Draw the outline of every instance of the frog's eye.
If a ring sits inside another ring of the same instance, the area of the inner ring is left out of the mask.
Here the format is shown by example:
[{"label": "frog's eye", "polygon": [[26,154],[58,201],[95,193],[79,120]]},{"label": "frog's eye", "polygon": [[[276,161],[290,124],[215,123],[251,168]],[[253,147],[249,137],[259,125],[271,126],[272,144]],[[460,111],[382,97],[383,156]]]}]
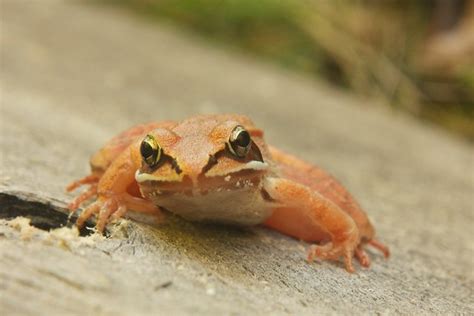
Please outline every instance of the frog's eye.
[{"label": "frog's eye", "polygon": [[160,146],[154,137],[150,135],[147,135],[142,142],[140,146],[140,152],[143,159],[146,164],[151,167],[155,166],[160,160],[162,154],[162,150]]},{"label": "frog's eye", "polygon": [[239,125],[233,129],[229,138],[228,146],[231,153],[236,156],[240,158],[245,157],[248,153],[251,147],[252,142],[250,135],[246,129]]}]

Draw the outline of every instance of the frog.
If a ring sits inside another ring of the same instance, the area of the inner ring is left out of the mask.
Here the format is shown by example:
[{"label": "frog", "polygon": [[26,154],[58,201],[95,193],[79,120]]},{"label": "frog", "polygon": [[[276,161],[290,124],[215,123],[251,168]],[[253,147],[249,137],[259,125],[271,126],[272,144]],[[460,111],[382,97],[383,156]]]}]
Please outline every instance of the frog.
[{"label": "frog", "polygon": [[162,121],[136,125],[112,138],[90,158],[90,174],[69,184],[65,189],[70,192],[82,186],[89,186],[68,204],[68,209],[72,212],[87,204],[76,220],[76,225],[81,228],[91,217],[96,217],[95,230],[102,234],[107,225],[125,216],[130,212],[144,213],[162,218],[171,213],[190,221],[220,223],[243,226],[260,225],[308,243],[307,260],[311,262],[316,259],[342,261],[347,272],[355,272],[353,257],[359,262],[360,266],[368,268],[372,262],[365,248],[370,246],[381,251],[385,257],[389,257],[389,248],[375,238],[375,229],[364,210],[346,188],[331,175],[319,167],[266,143],[263,130],[257,127],[248,116],[236,114],[196,115],[180,121]]}]

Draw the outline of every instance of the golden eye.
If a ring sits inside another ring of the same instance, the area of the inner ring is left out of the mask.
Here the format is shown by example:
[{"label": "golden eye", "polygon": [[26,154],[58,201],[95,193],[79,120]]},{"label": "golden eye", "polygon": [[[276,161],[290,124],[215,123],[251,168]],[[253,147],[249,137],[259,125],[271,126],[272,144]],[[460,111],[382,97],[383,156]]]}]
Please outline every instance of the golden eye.
[{"label": "golden eye", "polygon": [[232,154],[240,158],[244,158],[248,153],[251,147],[252,142],[250,135],[243,126],[237,125],[233,130],[229,138],[229,149]]},{"label": "golden eye", "polygon": [[160,146],[154,137],[150,135],[147,135],[142,142],[140,146],[140,152],[143,159],[146,164],[151,167],[155,166],[159,162],[161,158],[162,150]]}]

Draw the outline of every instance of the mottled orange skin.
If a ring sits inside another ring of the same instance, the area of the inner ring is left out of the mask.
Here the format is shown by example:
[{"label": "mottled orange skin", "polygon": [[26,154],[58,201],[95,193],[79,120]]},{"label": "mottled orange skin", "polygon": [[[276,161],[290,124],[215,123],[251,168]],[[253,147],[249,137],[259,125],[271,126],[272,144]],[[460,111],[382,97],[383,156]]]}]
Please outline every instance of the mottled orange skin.
[{"label": "mottled orange skin", "polygon": [[[367,243],[382,251],[386,257],[389,249],[374,239],[375,231],[363,210],[343,186],[321,169],[266,144],[263,138],[263,131],[257,128],[248,117],[237,115],[208,115],[195,117],[179,122],[163,122],[138,125],[113,138],[90,159],[92,174],[69,185],[66,190],[70,191],[84,184],[90,185],[89,189],[69,204],[69,209],[75,210],[85,201],[95,197],[96,201],[87,207],[78,218],[77,225],[81,226],[91,216],[98,214],[97,229],[101,233],[109,221],[122,217],[129,210],[161,215],[160,207],[164,207],[184,217],[191,216],[192,220],[198,219],[201,211],[205,220],[227,221],[246,224],[246,214],[264,225],[287,235],[310,242],[323,243],[311,247],[307,255],[310,262],[314,257],[336,260],[343,257],[347,271],[354,272],[352,257],[356,257],[362,266],[368,267],[371,261],[363,248]],[[237,159],[231,154],[226,146],[230,134],[235,125],[242,125],[249,133],[252,140],[252,149],[245,157]],[[157,139],[167,160],[152,170],[144,164],[140,151],[140,144],[147,133]],[[247,203],[246,207],[252,209],[253,200],[257,210],[261,208],[264,212],[247,212],[244,206],[239,214],[228,212],[207,214],[202,205],[216,208],[215,204],[206,204],[209,199],[217,199],[227,193],[231,198],[224,197],[224,208]],[[200,205],[194,210],[173,209],[180,205]],[[144,181],[135,173],[154,178]]]}]

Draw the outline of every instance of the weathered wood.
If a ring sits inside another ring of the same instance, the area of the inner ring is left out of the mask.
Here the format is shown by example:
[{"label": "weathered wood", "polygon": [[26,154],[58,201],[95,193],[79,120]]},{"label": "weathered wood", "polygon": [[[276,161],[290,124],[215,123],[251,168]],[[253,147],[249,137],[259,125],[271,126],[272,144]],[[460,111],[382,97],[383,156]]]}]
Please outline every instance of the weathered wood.
[{"label": "weathered wood", "polygon": [[386,262],[378,253],[372,253],[373,267],[350,276],[340,264],[327,262],[308,264],[304,259],[307,245],[259,227],[245,229],[188,223],[173,217],[158,226],[125,221],[107,238],[96,236],[79,237],[75,231],[67,228],[50,232],[32,227],[19,219],[0,222],[0,314],[114,314],[232,314],[399,313],[473,313],[473,177],[472,146],[406,117],[365,106],[365,102],[331,90],[320,83],[260,65],[252,60],[215,50],[167,26],[154,25],[113,9],[60,1],[10,1],[1,3],[1,83],[0,144],[1,148],[0,217],[29,216],[35,225],[45,228],[66,222],[65,204],[71,197],[62,191],[69,181],[85,174],[89,155],[114,134],[137,122],[183,118],[196,113],[235,112],[248,114],[265,130],[268,141],[324,167],[341,179],[360,201],[376,224],[379,237],[391,247],[393,257]]}]

